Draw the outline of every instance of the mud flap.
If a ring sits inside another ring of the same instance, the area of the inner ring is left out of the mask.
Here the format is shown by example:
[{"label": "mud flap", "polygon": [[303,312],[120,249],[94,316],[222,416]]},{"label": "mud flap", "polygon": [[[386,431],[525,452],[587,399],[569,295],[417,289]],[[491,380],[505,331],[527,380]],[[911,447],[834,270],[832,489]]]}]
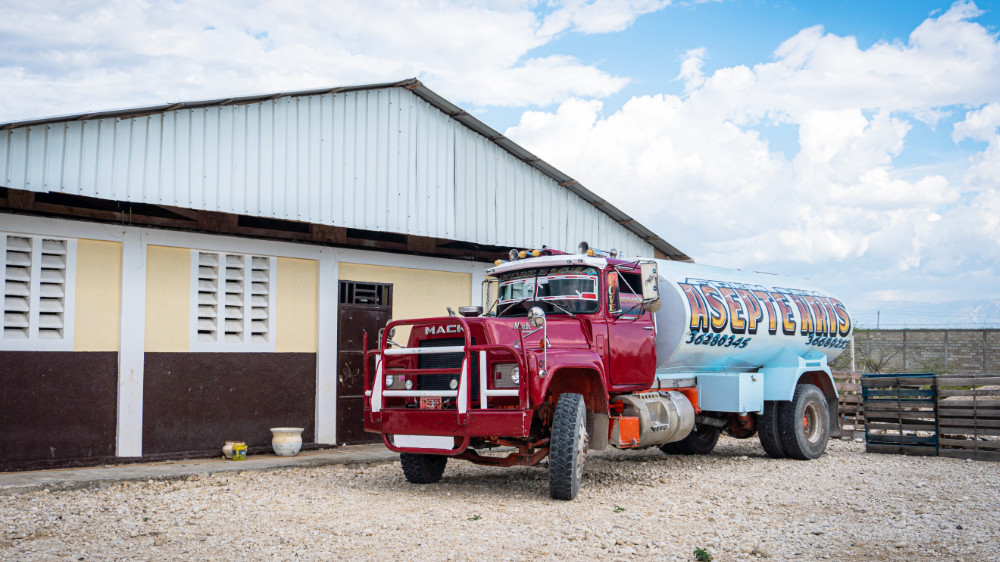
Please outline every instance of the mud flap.
[{"label": "mud flap", "polygon": [[586,426],[589,437],[588,451],[596,451],[603,450],[608,447],[609,438],[608,440],[610,419],[608,414],[604,413],[598,413],[587,411]]}]

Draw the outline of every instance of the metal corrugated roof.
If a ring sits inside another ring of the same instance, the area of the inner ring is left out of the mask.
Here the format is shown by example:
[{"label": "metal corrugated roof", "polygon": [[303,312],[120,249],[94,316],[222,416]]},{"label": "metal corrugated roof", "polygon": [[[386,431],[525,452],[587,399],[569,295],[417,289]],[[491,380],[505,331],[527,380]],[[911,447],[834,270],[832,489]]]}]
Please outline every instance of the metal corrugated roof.
[{"label": "metal corrugated roof", "polygon": [[[335,95],[401,88],[412,93],[466,128],[480,135],[516,159],[526,164],[579,198],[610,219],[611,223],[625,229],[644,242],[672,259],[691,260],[685,254],[608,202],[587,189],[574,179],[542,160],[460,108],[434,92],[414,78],[396,82],[309,90],[199,101],[173,103],[136,108],[96,112],[29,120],[0,124],[0,131],[10,131],[60,123],[84,122],[97,121],[113,118],[120,119],[132,119],[188,110],[259,104],[265,102],[291,98],[303,98],[318,97],[322,100]],[[513,235],[501,237],[498,231],[501,227],[494,225],[493,232],[482,232],[483,228],[478,225],[467,225],[453,224],[448,227],[448,232],[440,237],[457,237],[469,240],[505,244],[516,244],[526,246],[538,244],[538,239],[553,241],[566,245],[575,244],[571,237],[580,233],[569,231],[576,226],[567,227],[566,232],[535,228],[534,236],[522,235],[520,239]],[[525,176],[515,173],[512,177],[490,178],[496,184],[493,188],[498,191],[516,184],[521,190],[544,190],[545,186],[539,184],[529,176]],[[331,224],[337,224],[332,218],[328,220],[320,212],[303,214],[300,209],[298,216],[289,213],[283,214],[272,209],[260,209],[259,216],[271,216]],[[467,168],[473,166],[470,162],[483,156],[474,154],[474,150],[465,157],[469,162],[456,162],[459,157],[452,155],[431,155],[439,160],[439,169],[449,165],[455,169],[460,169],[453,174],[461,173],[463,166]],[[586,217],[589,213],[570,209],[568,218],[579,218],[593,231],[601,231],[604,236],[611,239],[620,238],[611,234],[611,225],[602,225],[603,221],[590,224]],[[457,181],[454,176],[441,178],[441,174],[448,174],[447,170],[436,170],[439,177],[423,179],[431,188],[440,189],[442,183],[449,179],[453,185]],[[130,200],[129,193],[130,188],[126,185],[124,195],[113,188],[111,193],[101,193],[100,189],[95,187],[93,195],[106,198]],[[368,217],[368,227],[383,228],[390,226],[398,226],[400,220],[384,219]],[[189,200],[186,206],[184,200],[160,201],[149,201],[155,203],[168,202],[174,204],[196,208],[207,208],[205,202],[196,205],[190,192],[193,188],[189,185],[187,195]],[[321,205],[323,194],[307,193],[294,196],[300,199],[305,198],[307,203],[318,201]],[[280,207],[301,209],[301,201],[289,202],[286,195],[285,201],[278,201]],[[10,181],[13,154],[7,154],[6,161],[6,169],[3,177]],[[37,186],[30,187],[30,171],[32,164],[25,162],[25,186],[37,190]],[[620,249],[626,252],[634,252],[640,250],[632,244],[622,241]],[[482,171],[469,171],[469,177],[477,182],[481,179]],[[438,136],[446,135],[448,129],[439,123],[432,126],[436,130],[440,129]],[[281,199],[282,195],[258,193],[259,197],[267,196],[272,197],[270,203],[275,203],[275,198]],[[148,136],[152,132],[163,132],[164,124],[159,130],[151,126],[143,132]],[[470,202],[467,206],[471,209],[483,206],[482,202]],[[214,194],[214,202],[220,202],[225,195]],[[282,170],[268,170],[271,174],[287,172],[282,165]],[[128,169],[124,174],[135,173],[130,160]],[[117,150],[117,134],[112,142],[112,150]],[[376,198],[370,206],[386,202]],[[8,153],[12,150],[12,144],[9,140],[6,146]],[[469,234],[474,230],[480,231],[478,238]],[[190,164],[185,171],[190,175],[194,173]],[[120,179],[112,173],[111,184]],[[81,127],[79,134],[81,145],[84,133]],[[219,117],[216,126],[221,127],[223,118]],[[296,105],[296,115],[287,119],[297,119],[298,107]],[[130,144],[128,156],[131,161],[132,149]],[[321,175],[323,170],[322,163],[313,165],[319,166]],[[45,169],[46,163],[42,162],[38,167]],[[100,166],[98,162],[95,174],[99,174]],[[422,232],[417,228],[418,233],[435,234],[440,233]],[[146,180],[145,169],[141,181]],[[263,150],[264,140],[261,144],[258,149]],[[407,230],[412,230],[412,225],[407,225]],[[44,153],[48,152],[47,140]],[[399,209],[399,213],[405,213],[405,209]],[[25,148],[25,159],[29,149]],[[459,195],[456,199],[460,200],[463,196]],[[462,206],[461,200],[456,206]],[[400,152],[406,147],[399,147]],[[506,180],[506,185],[499,185]],[[552,200],[554,195],[547,195]],[[234,194],[233,198],[240,198]],[[249,203],[242,201],[249,207]],[[523,227],[530,228],[530,224]],[[293,127],[299,124],[294,122]],[[232,166],[236,166],[235,160]]]}]

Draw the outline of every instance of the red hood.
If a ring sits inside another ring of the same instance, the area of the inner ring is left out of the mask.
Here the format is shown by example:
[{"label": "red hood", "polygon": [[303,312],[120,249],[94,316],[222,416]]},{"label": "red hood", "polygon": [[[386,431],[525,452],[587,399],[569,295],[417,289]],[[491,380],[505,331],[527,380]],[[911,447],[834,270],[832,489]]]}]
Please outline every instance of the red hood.
[{"label": "red hood", "polygon": [[[471,333],[477,344],[491,344],[512,345],[520,340],[519,330],[528,335],[524,339],[525,345],[529,348],[539,347],[543,331],[532,332],[535,328],[524,328],[529,324],[526,317],[477,317],[463,319],[469,326]],[[553,348],[589,348],[590,321],[585,317],[578,316],[574,318],[562,315],[551,315],[546,318],[547,324],[547,336]],[[427,318],[415,324],[411,332],[409,346],[416,346],[418,341],[428,339],[455,338],[464,337],[459,329],[454,317]]]}]

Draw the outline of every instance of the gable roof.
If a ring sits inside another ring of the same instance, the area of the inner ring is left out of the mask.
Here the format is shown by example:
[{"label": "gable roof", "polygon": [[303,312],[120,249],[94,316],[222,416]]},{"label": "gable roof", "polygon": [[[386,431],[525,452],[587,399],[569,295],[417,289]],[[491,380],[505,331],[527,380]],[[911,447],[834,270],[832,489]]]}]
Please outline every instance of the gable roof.
[{"label": "gable roof", "polygon": [[[481,136],[517,160],[527,165],[578,197],[604,215],[614,224],[624,229],[668,258],[674,260],[691,261],[689,257],[606,200],[596,195],[574,179],[515,143],[456,105],[448,101],[414,78],[395,82],[319,89],[166,104],[144,107],[85,113],[12,122],[0,124],[0,132],[37,128],[42,125],[110,119],[127,120],[184,110],[247,105],[289,98],[332,95],[399,88],[408,91],[471,131]],[[33,187],[27,178],[28,173],[25,169],[25,188],[38,191],[37,184]],[[11,174],[7,173],[2,179],[11,184]],[[13,141],[8,133],[8,151]],[[0,148],[2,148],[4,134],[0,134]],[[16,184],[7,187],[22,187]]]}]

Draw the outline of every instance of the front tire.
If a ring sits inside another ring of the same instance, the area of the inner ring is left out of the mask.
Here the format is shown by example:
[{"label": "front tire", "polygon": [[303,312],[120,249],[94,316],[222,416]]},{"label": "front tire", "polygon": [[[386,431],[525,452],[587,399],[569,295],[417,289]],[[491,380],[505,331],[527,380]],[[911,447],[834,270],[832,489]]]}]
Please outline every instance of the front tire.
[{"label": "front tire", "polygon": [[579,491],[588,443],[588,436],[586,430],[586,411],[582,394],[568,393],[560,396],[556,405],[552,425],[549,457],[549,478],[550,496],[555,499],[564,500],[573,500]]},{"label": "front tire", "polygon": [[830,424],[829,407],[825,396],[819,388],[810,384],[802,384],[797,387],[791,402],[784,402],[779,405],[778,424],[779,434],[784,451],[789,457],[801,460],[814,460],[824,453],[830,434]]},{"label": "front tire", "polygon": [[404,475],[409,482],[417,484],[425,484],[434,483],[440,480],[444,471],[448,458],[447,456],[437,455],[405,453],[401,453],[400,458]]},{"label": "front tire", "polygon": [[720,436],[721,428],[705,425],[698,427],[682,440],[672,443],[674,452],[685,455],[706,455],[711,453],[714,449]]}]

